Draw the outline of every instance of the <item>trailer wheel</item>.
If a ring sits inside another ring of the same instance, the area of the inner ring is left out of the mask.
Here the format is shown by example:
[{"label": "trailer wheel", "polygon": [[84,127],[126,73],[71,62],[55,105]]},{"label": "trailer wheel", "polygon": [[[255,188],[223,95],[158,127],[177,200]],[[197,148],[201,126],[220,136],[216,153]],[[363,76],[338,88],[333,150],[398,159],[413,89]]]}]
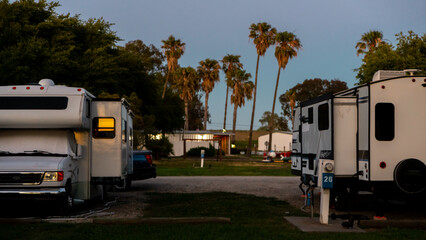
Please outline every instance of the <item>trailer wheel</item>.
[{"label": "trailer wheel", "polygon": [[401,161],[396,167],[394,171],[394,180],[398,188],[402,191],[409,194],[416,194],[424,192],[426,188],[426,165],[422,162],[416,159],[406,159],[408,160]]}]

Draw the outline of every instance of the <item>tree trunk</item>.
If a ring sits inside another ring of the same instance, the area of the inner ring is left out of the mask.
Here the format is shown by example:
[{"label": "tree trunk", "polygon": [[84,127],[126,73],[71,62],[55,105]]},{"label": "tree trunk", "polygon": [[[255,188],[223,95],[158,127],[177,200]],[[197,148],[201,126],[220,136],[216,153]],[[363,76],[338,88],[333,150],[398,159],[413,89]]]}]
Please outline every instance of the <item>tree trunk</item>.
[{"label": "tree trunk", "polygon": [[233,134],[232,139],[231,143],[235,143],[235,139],[236,127],[237,111],[238,108],[237,104],[234,103],[234,107],[233,120],[233,126],[232,131],[234,135]]},{"label": "tree trunk", "polygon": [[166,98],[165,97],[165,94],[168,82],[169,76],[169,70],[167,73],[165,82],[162,95],[162,99]]},{"label": "tree trunk", "polygon": [[208,102],[209,94],[210,93],[206,92],[205,99],[205,103],[204,118],[204,130],[207,130],[207,123],[208,107]]},{"label": "tree trunk", "polygon": [[279,67],[276,83],[274,95],[272,110],[270,119],[269,128],[269,141],[268,152],[270,152],[272,148],[272,134],[275,127],[274,124],[274,112],[276,99],[278,84],[279,84],[279,80],[281,67]]},{"label": "tree trunk", "polygon": [[229,88],[230,87],[226,86],[226,98],[225,105],[224,120],[223,129],[226,130],[226,124],[227,110],[228,96],[228,92]]},{"label": "tree trunk", "polygon": [[184,104],[185,106],[185,121],[184,130],[188,130],[189,126],[189,112],[188,105],[189,107],[188,100],[185,100]]},{"label": "tree trunk", "polygon": [[248,156],[251,156],[252,139],[253,127],[255,113],[256,97],[257,87],[258,73],[258,69],[260,56],[258,53],[256,68],[255,81],[254,90],[253,94],[254,94],[253,102],[253,106],[251,120],[249,135],[249,138],[247,152]]}]

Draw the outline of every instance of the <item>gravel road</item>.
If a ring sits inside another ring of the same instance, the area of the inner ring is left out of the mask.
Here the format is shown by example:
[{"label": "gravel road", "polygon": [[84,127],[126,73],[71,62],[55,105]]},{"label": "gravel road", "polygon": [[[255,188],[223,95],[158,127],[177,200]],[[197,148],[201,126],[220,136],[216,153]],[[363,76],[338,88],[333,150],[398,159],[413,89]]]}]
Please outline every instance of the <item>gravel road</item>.
[{"label": "gravel road", "polygon": [[295,206],[303,206],[303,200],[301,197],[301,192],[298,186],[300,179],[299,177],[274,177],[268,176],[254,177],[232,176],[215,176],[211,177],[159,177],[154,179],[132,182],[132,191],[171,193],[191,193],[214,192],[230,192],[255,195],[265,197],[274,197],[281,200],[284,200]]}]

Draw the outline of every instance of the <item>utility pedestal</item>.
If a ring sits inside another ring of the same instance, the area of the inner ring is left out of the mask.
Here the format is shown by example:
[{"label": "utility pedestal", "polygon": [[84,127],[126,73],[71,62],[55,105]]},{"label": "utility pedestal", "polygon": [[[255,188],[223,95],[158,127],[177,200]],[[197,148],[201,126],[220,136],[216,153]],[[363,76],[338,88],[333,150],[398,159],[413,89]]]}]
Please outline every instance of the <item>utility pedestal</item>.
[{"label": "utility pedestal", "polygon": [[332,160],[324,159],[320,159],[319,168],[320,171],[318,184],[321,189],[320,206],[320,223],[323,224],[328,224],[329,213],[330,193],[330,189],[333,188],[334,176],[334,161]]}]

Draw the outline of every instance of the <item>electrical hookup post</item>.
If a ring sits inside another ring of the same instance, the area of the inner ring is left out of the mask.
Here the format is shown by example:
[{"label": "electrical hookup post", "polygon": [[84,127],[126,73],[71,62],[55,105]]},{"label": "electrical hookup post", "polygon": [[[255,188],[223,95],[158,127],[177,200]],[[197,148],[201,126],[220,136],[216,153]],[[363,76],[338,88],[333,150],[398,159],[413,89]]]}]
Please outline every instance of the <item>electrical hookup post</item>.
[{"label": "electrical hookup post", "polygon": [[201,163],[200,167],[203,168],[204,164],[204,159],[205,151],[203,148],[201,151]]},{"label": "electrical hookup post", "polygon": [[329,212],[330,195],[330,191],[333,187],[334,177],[334,161],[332,160],[324,159],[320,159],[319,162],[319,173],[318,186],[319,186],[321,190],[320,203],[320,223],[323,224],[328,224]]}]

